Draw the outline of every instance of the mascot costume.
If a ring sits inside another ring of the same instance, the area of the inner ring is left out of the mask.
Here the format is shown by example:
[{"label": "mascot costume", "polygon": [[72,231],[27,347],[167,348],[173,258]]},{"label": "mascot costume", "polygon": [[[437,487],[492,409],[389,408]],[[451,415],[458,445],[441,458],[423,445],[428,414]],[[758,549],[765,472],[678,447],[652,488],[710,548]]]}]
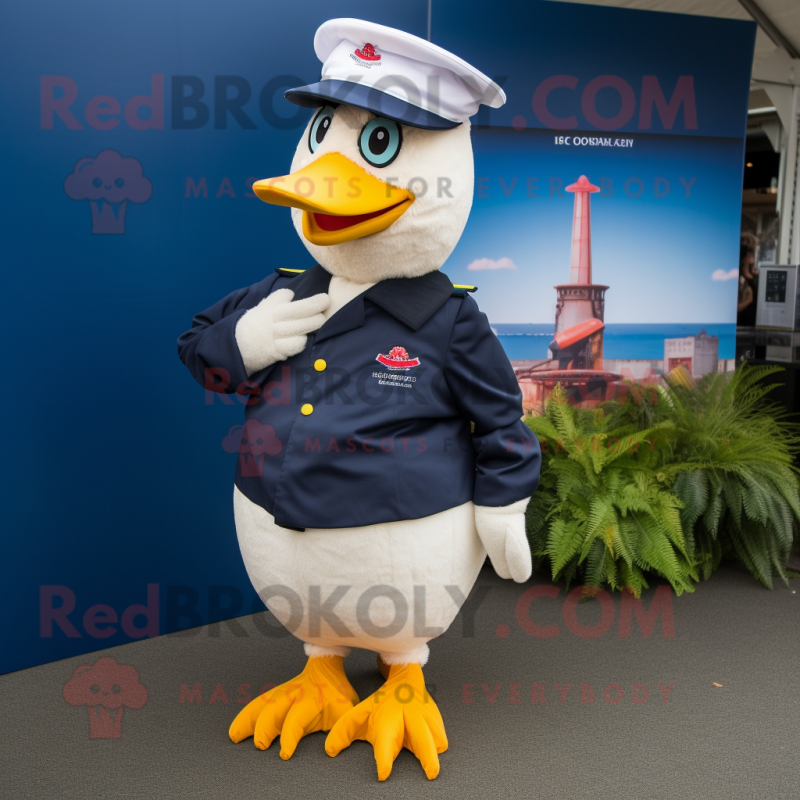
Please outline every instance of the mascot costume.
[{"label": "mascot costume", "polygon": [[[329,730],[324,749],[333,757],[358,738],[373,744],[379,780],[386,780],[402,747],[413,751],[429,779],[436,778],[447,743],[442,716],[426,689],[422,669],[429,656],[428,642],[447,630],[473,586],[487,554],[499,576],[523,583],[532,573],[524,513],[539,476],[540,447],[521,420],[521,395],[507,356],[467,286],[454,286],[440,270],[460,238],[471,208],[474,176],[469,120],[482,103],[495,108],[506,102],[503,91],[492,80],[453,54],[407,33],[356,19],[335,19],[318,28],[313,46],[323,64],[320,82],[287,91],[288,101],[315,110],[297,146],[289,175],[255,182],[252,190],[266,203],[289,207],[296,231],[318,265],[306,270],[278,268],[257,284],[234,292],[194,318],[192,328],[179,339],[179,356],[203,387],[249,395],[233,498],[237,536],[248,575],[269,609],[304,644],[308,662],[300,675],[251,701],[234,720],[228,733],[235,743],[251,737],[262,751],[280,736],[280,757],[289,760],[303,735]],[[343,661],[353,647],[374,650],[385,684],[361,703],[345,674]]]}]

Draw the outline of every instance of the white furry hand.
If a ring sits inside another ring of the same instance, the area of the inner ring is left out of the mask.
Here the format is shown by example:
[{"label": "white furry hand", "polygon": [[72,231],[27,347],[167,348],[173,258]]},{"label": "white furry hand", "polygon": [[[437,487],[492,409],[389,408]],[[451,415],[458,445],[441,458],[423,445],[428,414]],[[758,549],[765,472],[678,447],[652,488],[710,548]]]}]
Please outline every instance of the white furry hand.
[{"label": "white furry hand", "polygon": [[475,521],[478,534],[489,556],[496,573],[505,580],[510,578],[519,583],[525,582],[532,575],[532,560],[530,548],[525,529],[525,510],[531,498],[527,498],[503,507],[475,506]]},{"label": "white furry hand", "polygon": [[265,298],[256,306],[245,313],[238,321],[235,331],[236,340],[248,375],[253,374],[277,362],[299,353],[305,348],[308,334],[319,329],[325,321],[323,313],[329,306],[330,298],[324,293],[293,302],[294,293],[285,287],[276,291]]}]

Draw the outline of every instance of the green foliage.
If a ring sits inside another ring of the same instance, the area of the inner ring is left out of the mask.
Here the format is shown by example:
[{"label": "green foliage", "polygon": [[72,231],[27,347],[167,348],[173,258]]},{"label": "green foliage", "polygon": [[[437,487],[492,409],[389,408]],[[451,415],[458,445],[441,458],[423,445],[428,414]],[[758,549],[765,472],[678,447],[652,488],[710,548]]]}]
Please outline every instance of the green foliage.
[{"label": "green foliage", "polygon": [[659,422],[643,430],[603,408],[588,410],[571,407],[559,386],[550,395],[545,415],[526,420],[543,447],[542,480],[527,513],[533,554],[539,562],[548,559],[553,578],[575,579],[579,574],[586,586],[597,587],[607,584],[613,589],[628,587],[637,597],[647,585],[646,573],[651,572],[667,578],[678,593],[692,590],[693,567],[687,556],[680,518],[681,501],[665,485],[665,475],[657,468],[663,460],[664,436],[672,424],[668,421]]},{"label": "green foliage", "polygon": [[786,581],[785,565],[800,515],[800,485],[793,461],[800,448],[798,426],[787,421],[785,413],[765,398],[771,387],[763,381],[781,368],[742,366],[733,373],[707,375],[694,387],[647,388],[630,384],[626,398],[589,410],[570,406],[559,386],[551,394],[544,416],[525,419],[543,446],[542,482],[528,508],[528,530],[533,554],[539,563],[548,562],[554,579],[581,580],[590,594],[604,584],[613,589],[627,587],[638,596],[650,572],[666,578],[678,593],[692,590],[694,581],[708,578],[724,556],[739,559],[758,580],[771,589],[774,574]]}]

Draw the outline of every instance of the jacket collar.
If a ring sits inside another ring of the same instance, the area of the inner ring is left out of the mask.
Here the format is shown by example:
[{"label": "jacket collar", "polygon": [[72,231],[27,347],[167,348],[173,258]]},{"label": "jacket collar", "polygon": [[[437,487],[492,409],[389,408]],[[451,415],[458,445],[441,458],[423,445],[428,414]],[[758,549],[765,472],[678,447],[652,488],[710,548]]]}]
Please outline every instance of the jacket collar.
[{"label": "jacket collar", "polygon": [[286,288],[290,288],[294,293],[293,300],[301,300],[322,293],[327,293],[332,275],[318,265],[315,266],[302,272],[301,274],[291,280]]},{"label": "jacket collar", "polygon": [[[453,286],[448,277],[438,270],[415,278],[396,278],[380,281],[368,290],[362,296],[394,317],[413,331],[417,331],[441,308],[453,292]],[[288,288],[293,290],[295,300],[303,299],[321,293],[327,292],[332,275],[319,265],[316,265],[290,281]],[[324,327],[339,328],[332,323],[340,313],[336,313]],[[359,322],[363,325],[363,302],[357,305],[362,309]],[[325,335],[335,335],[332,330]]]},{"label": "jacket collar", "polygon": [[435,315],[453,293],[453,285],[447,276],[437,270],[415,278],[397,278],[381,281],[365,293],[366,298],[393,316],[412,330],[416,331]]}]

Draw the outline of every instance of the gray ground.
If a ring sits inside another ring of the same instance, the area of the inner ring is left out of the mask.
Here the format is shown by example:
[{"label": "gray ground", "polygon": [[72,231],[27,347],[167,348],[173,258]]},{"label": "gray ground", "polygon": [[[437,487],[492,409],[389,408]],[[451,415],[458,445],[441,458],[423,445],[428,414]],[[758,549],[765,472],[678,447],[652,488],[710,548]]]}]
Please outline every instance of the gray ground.
[{"label": "gray ground", "polygon": [[[464,610],[446,635],[434,642],[426,676],[444,717],[450,743],[438,779],[429,783],[411,753],[402,752],[387,783],[378,784],[370,745],[359,742],[333,760],[323,752],[324,733],[305,738],[290,762],[280,761],[277,745],[262,753],[248,741],[235,746],[227,738],[228,724],[242,706],[237,703],[239,685],[282,681],[297,675],[306,659],[293,637],[270,638],[258,630],[266,614],[136,643],[0,677],[4,724],[0,749],[0,795],[5,798],[236,798],[451,798],[524,797],[556,799],[670,800],[674,798],[799,800],[800,784],[800,578],[769,592],[736,567],[726,566],[693,594],[673,599],[674,637],[665,637],[660,617],[649,637],[643,635],[634,617],[629,638],[619,638],[620,599],[611,628],[598,638],[587,638],[571,633],[562,616],[564,596],[534,601],[530,617],[539,625],[558,624],[559,636],[539,639],[521,630],[514,609],[525,588],[500,580],[485,568],[477,586],[490,589],[474,615],[474,636]],[[124,712],[120,739],[90,739],[88,708],[67,705],[61,691],[76,667],[107,655],[135,667],[149,694],[144,707]],[[349,677],[362,698],[381,684],[371,654],[357,651],[346,661]],[[588,626],[600,620],[600,606],[595,600],[577,608],[578,621]],[[181,703],[181,684],[200,684],[202,703]],[[612,705],[602,694],[608,684],[620,684],[624,699]],[[636,704],[631,700],[634,682],[648,687],[647,700]],[[531,687],[541,683],[546,704],[531,704]],[[581,684],[593,684],[594,702],[581,702]],[[209,702],[219,683],[229,701]],[[562,704],[556,685],[572,684]],[[464,684],[473,684],[472,702],[464,702]],[[665,704],[659,685],[674,685]],[[505,639],[495,632],[504,623],[511,628]],[[653,589],[642,598],[647,609]]]}]

